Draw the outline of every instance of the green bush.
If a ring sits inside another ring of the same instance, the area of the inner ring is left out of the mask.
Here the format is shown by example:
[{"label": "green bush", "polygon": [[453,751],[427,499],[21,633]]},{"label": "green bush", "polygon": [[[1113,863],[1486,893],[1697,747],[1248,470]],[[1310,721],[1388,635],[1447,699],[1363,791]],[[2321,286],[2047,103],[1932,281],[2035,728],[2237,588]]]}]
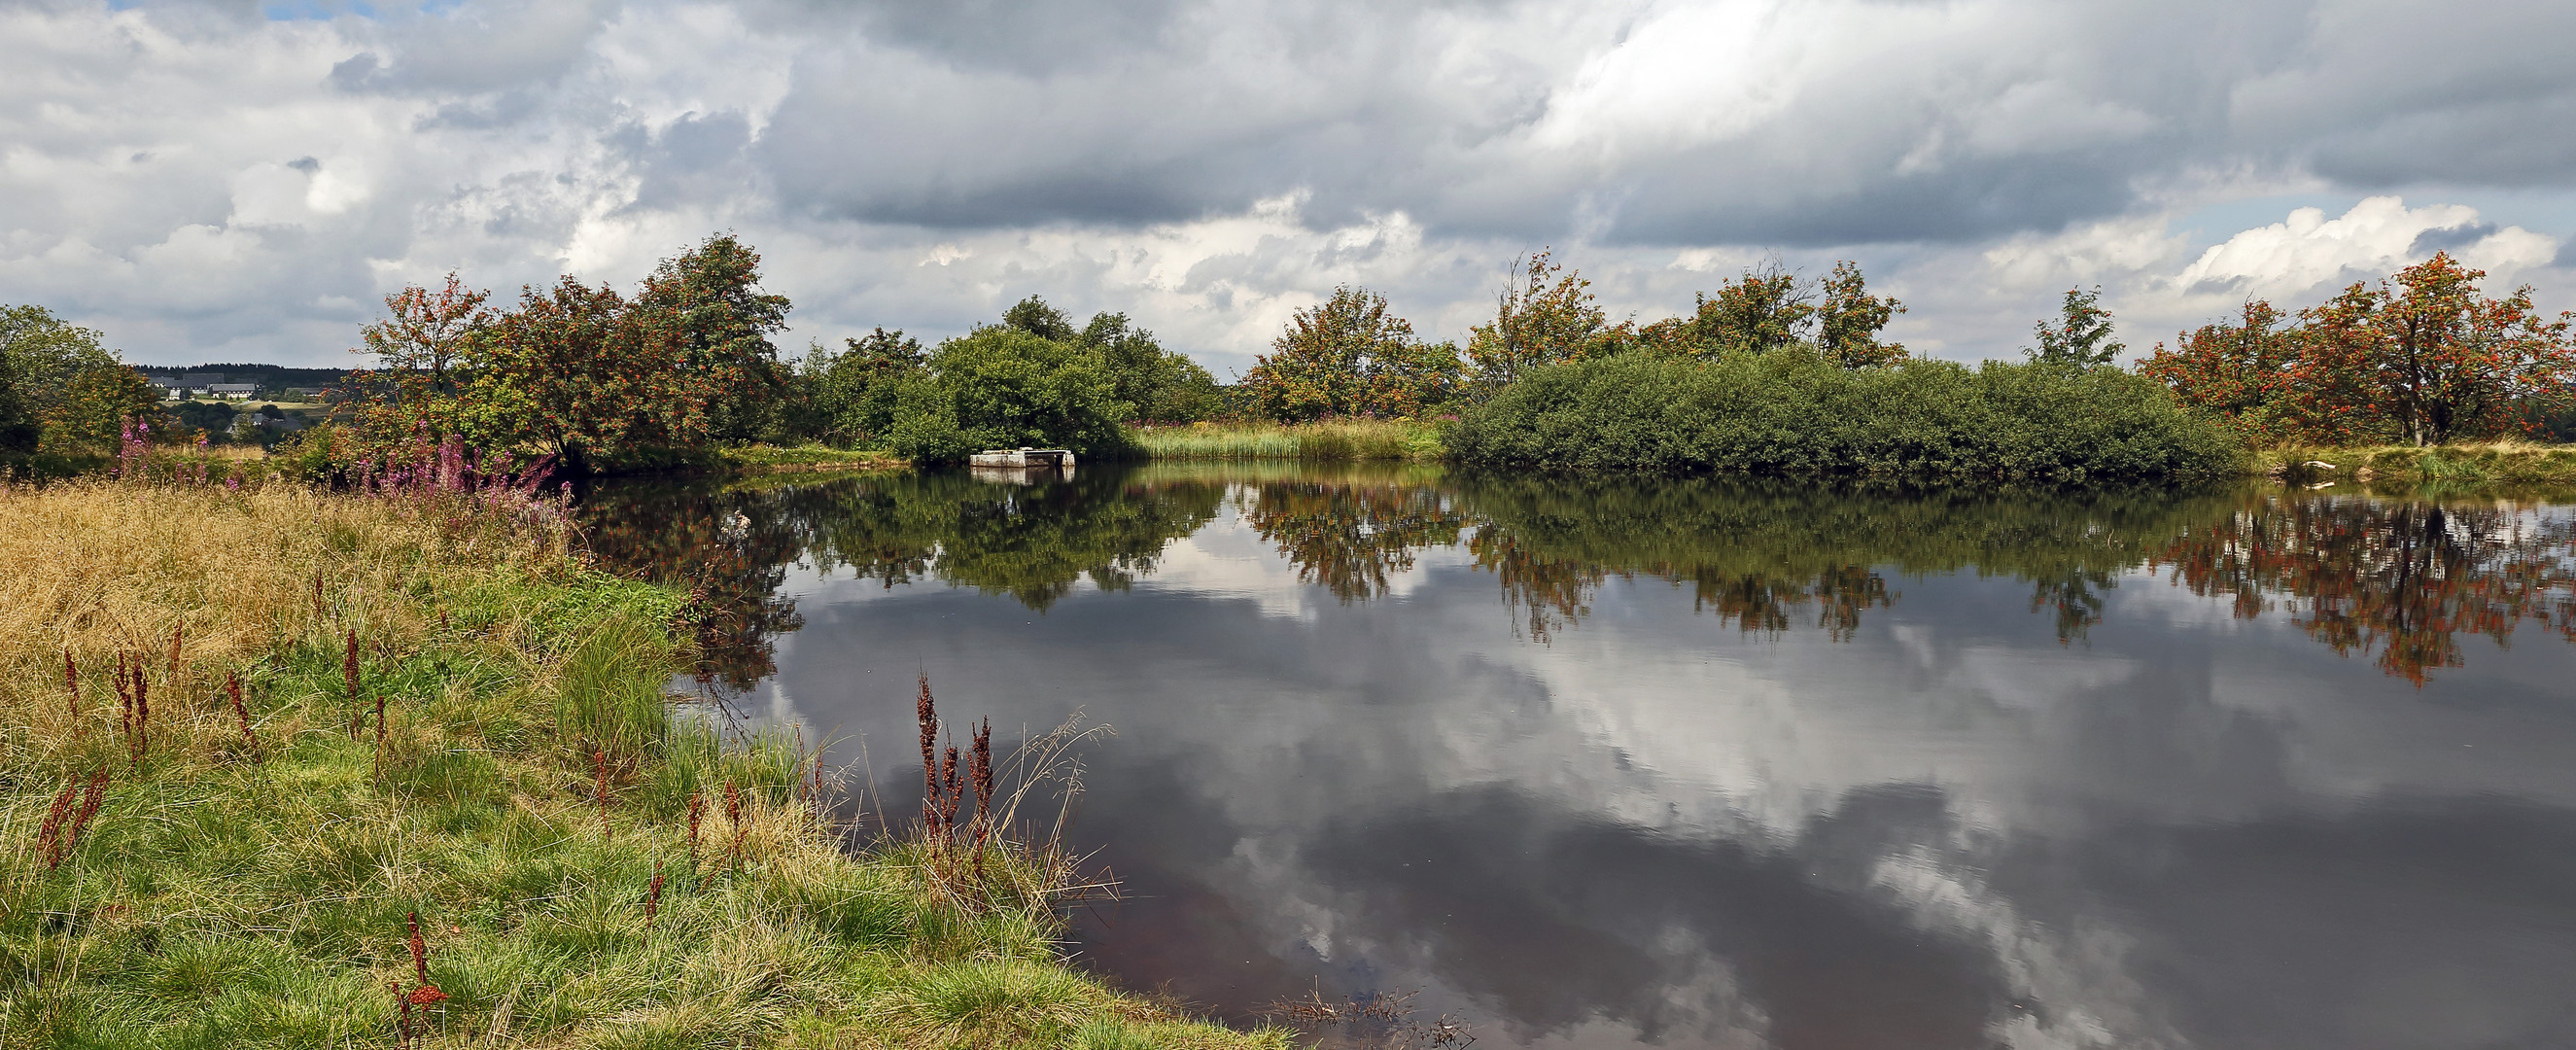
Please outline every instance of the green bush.
[{"label": "green bush", "polygon": [[905,376],[897,390],[886,443],[890,451],[919,463],[955,463],[985,448],[1062,447],[1089,456],[1123,451],[1127,439],[1121,423],[1130,407],[1115,397],[1116,384],[1099,350],[1076,342],[1048,339],[1016,328],[987,327],[941,344],[930,356],[926,373]]},{"label": "green bush", "polygon": [[2184,411],[2162,385],[2112,368],[1990,362],[1974,368],[1943,361],[1910,361],[1893,367],[1845,370],[1794,349],[1707,362],[1642,351],[1536,369],[1488,402],[1467,411],[1446,437],[1453,456],[1468,463],[1564,469],[1707,470],[1758,474],[1978,478],[2068,481],[2213,475],[2241,470],[2242,450],[2218,426]]}]

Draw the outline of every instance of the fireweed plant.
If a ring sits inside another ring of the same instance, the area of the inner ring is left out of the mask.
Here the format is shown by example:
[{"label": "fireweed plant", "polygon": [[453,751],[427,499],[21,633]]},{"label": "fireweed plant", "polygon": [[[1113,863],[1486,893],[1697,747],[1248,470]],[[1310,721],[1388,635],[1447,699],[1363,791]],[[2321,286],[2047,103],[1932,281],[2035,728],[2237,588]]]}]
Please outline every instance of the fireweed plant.
[{"label": "fireweed plant", "polygon": [[559,498],[529,486],[443,485],[431,479],[331,493],[277,481],[199,483],[136,466],[122,478],[0,488],[0,1046],[1283,1046],[1284,1035],[1209,1027],[1081,976],[1058,954],[1064,904],[1084,891],[1055,834],[1017,822],[1017,808],[1071,779],[1064,732],[999,757],[978,725],[941,775],[938,828],[899,818],[874,844],[855,849],[821,796],[831,785],[787,733],[722,732],[665,693],[686,656],[672,630],[686,595],[588,569]]}]

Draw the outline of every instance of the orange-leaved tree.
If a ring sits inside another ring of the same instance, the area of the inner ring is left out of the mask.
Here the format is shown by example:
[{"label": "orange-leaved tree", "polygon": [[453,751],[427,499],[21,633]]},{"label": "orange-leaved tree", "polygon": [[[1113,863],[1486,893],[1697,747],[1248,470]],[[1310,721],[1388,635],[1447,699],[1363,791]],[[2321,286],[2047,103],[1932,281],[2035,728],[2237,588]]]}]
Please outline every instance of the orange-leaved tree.
[{"label": "orange-leaved tree", "polygon": [[2535,411],[2565,400],[2576,377],[2576,345],[2571,345],[2569,315],[2550,322],[2534,312],[2527,285],[2501,299],[2483,295],[2475,285],[2485,272],[2464,267],[2444,252],[2373,286],[2358,282],[2325,304],[2304,311],[2298,359],[2286,381],[2286,404],[2310,439],[2403,441],[2422,446],[2466,438],[2492,437],[2527,429]]},{"label": "orange-leaved tree", "polygon": [[1334,416],[1411,417],[1454,397],[1462,368],[1454,344],[1430,344],[1416,337],[1408,320],[1391,314],[1386,297],[1363,288],[1341,286],[1324,303],[1298,311],[1241,383],[1263,416],[1282,421],[1309,421]]},{"label": "orange-leaved tree", "polygon": [[2285,316],[2267,301],[2255,299],[2244,302],[2238,322],[2218,321],[2178,335],[2171,350],[2160,342],[2138,365],[2138,371],[2171,387],[2182,404],[2221,417],[2248,437],[2274,441],[2291,435],[2292,420],[2284,414],[2291,366],[2298,360],[2298,329],[2283,324]]}]

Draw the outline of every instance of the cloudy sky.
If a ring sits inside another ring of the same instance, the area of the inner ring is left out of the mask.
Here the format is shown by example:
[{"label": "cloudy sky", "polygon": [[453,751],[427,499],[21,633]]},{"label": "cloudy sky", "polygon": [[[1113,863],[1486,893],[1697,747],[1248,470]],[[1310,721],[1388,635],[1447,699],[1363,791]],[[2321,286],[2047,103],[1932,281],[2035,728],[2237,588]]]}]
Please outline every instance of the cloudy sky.
[{"label": "cloudy sky", "polygon": [[712,230],[734,230],[764,251],[769,285],[797,302],[790,348],[882,325],[950,335],[1034,292],[1080,313],[1120,309],[1224,373],[1247,366],[1289,314],[1348,282],[1381,289],[1429,335],[1458,338],[1485,314],[1512,258],[1545,245],[1584,271],[1615,314],[1655,319],[1767,255],[1814,274],[1847,257],[1913,307],[1892,332],[1920,352],[1963,359],[2012,355],[2066,287],[2099,282],[2135,350],[2259,294],[2293,307],[2446,247],[2492,272],[2491,284],[2532,283],[2549,312],[2576,306],[2576,71],[2559,51],[2576,32],[2576,5],[2164,0],[2070,4],[2023,0],[1460,0],[1411,6],[1351,0],[960,0],[668,2],[101,3],[0,0],[0,303],[36,302],[95,327],[137,362],[339,363],[386,292],[453,271],[505,293],[563,272],[625,285]]}]

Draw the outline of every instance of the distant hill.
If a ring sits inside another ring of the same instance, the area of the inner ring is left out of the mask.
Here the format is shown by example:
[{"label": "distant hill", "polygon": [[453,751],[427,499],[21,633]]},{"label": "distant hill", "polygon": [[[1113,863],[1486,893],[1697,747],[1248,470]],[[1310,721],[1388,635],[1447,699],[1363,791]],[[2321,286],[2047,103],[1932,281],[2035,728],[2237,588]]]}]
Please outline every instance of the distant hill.
[{"label": "distant hill", "polygon": [[190,366],[136,366],[138,371],[147,376],[165,376],[175,379],[196,377],[198,382],[251,383],[259,387],[263,396],[278,396],[287,388],[304,387],[328,388],[337,385],[352,370],[341,368],[299,368],[259,363],[210,363]]}]

